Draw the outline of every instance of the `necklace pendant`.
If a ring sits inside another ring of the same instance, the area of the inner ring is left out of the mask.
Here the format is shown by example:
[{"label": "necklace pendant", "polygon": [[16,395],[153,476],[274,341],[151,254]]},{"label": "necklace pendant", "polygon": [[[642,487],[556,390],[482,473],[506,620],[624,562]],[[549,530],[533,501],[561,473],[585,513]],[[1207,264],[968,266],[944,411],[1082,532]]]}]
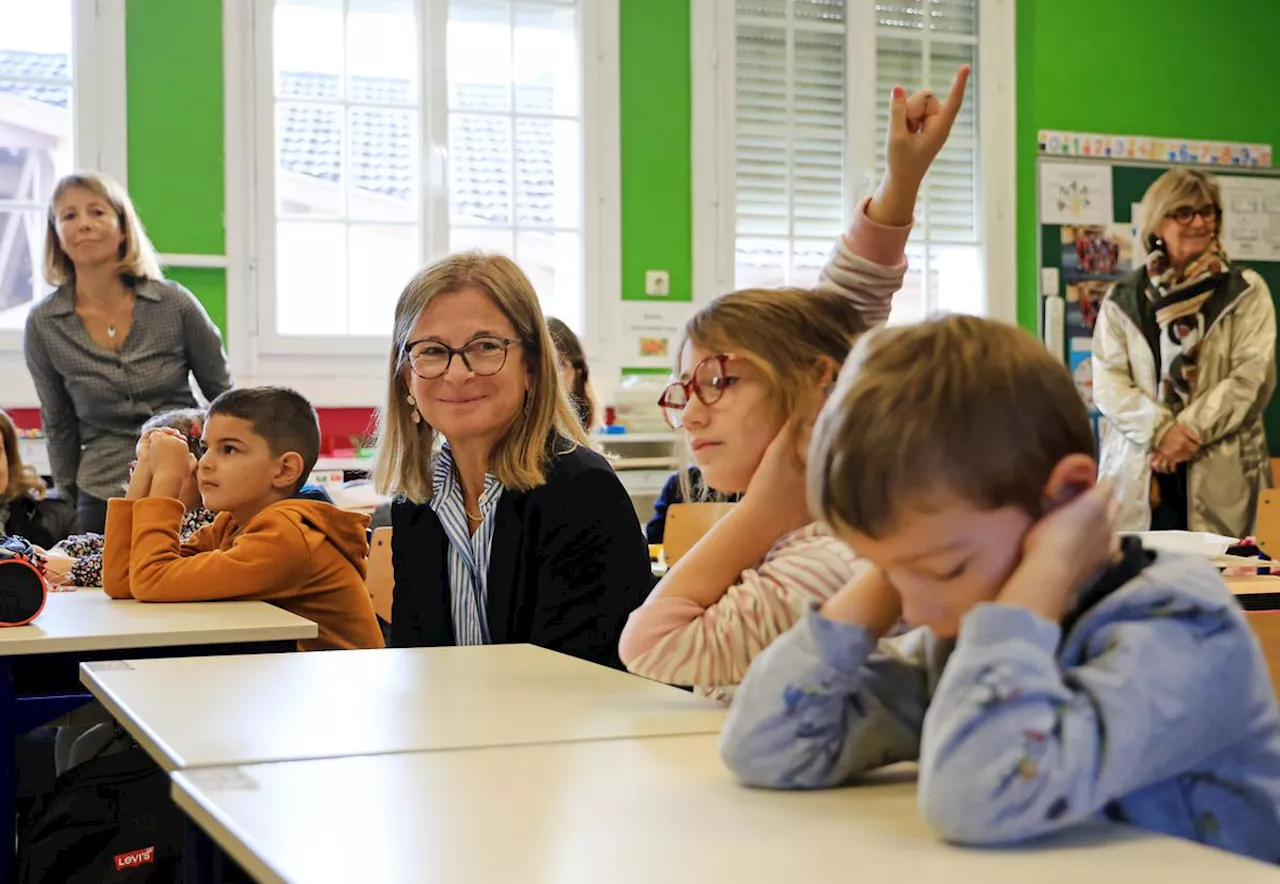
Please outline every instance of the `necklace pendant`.
[{"label": "necklace pendant", "polygon": [[114,339],[117,333],[117,326],[114,324],[109,324],[107,328],[107,333],[109,338]]}]

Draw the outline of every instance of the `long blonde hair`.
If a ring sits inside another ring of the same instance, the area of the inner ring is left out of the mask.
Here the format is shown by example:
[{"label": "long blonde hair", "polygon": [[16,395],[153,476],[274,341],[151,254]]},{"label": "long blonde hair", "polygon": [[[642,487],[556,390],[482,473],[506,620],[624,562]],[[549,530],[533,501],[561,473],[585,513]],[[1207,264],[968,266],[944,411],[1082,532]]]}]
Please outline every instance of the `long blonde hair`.
[{"label": "long blonde hair", "polygon": [[59,200],[69,188],[83,188],[106,200],[116,214],[119,226],[124,236],[119,255],[119,273],[122,278],[135,281],[162,279],[162,274],[155,250],[147,235],[128,193],[120,184],[102,173],[91,171],[81,171],[63,177],[57,184],[49,203],[44,254],[44,276],[49,284],[60,287],[75,280],[75,267],[58,239],[56,209]]},{"label": "long blonde hair", "polygon": [[6,486],[0,489],[0,503],[4,503],[28,496],[38,500],[43,498],[47,490],[46,485],[35,469],[23,463],[19,447],[16,426],[10,416],[4,410],[0,410],[0,457],[6,458],[8,469],[8,481]]},{"label": "long blonde hair", "polygon": [[389,364],[386,402],[377,415],[377,457],[373,476],[380,493],[400,494],[418,504],[430,499],[432,491],[432,459],[435,430],[425,422],[413,423],[414,408],[407,401],[409,395],[407,347],[415,324],[435,296],[476,288],[488,295],[508,319],[521,343],[521,359],[531,378],[525,406],[492,452],[489,469],[507,490],[524,491],[543,485],[550,452],[548,444],[553,431],[578,445],[588,441],[560,380],[557,354],[532,283],[513,261],[501,255],[467,252],[447,256],[420,271],[408,283],[397,302]]}]

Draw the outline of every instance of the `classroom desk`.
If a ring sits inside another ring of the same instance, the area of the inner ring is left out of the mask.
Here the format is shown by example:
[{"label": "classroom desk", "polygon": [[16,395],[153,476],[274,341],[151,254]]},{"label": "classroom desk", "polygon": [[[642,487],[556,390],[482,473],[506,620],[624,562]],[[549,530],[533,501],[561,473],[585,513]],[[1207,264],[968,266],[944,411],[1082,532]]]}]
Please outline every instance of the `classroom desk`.
[{"label": "classroom desk", "polygon": [[163,768],[170,769],[529,743],[718,732],[726,715],[723,706],[667,686],[530,645],[397,649],[130,662],[127,669],[81,669],[81,681]]},{"label": "classroom desk", "polygon": [[751,790],[738,786],[720,762],[714,735],[629,739],[347,758],[185,771],[173,775],[173,798],[195,823],[259,882],[419,884],[515,881],[596,884],[684,884],[846,880],[1002,884],[1126,884],[1151,879],[1167,884],[1276,884],[1280,870],[1230,854],[1118,825],[1097,824],[1021,849],[975,850],[946,846],[927,828],[917,811],[913,770],[884,772],[872,786],[804,793]]},{"label": "classroom desk", "polygon": [[135,657],[287,649],[299,639],[317,636],[316,624],[264,602],[152,604],[110,599],[99,588],[50,593],[45,608],[31,625],[0,630],[0,837],[7,846],[0,849],[0,883],[11,878],[16,773],[14,751],[15,736],[54,719],[90,699],[78,687],[76,679],[79,665],[123,654]]}]

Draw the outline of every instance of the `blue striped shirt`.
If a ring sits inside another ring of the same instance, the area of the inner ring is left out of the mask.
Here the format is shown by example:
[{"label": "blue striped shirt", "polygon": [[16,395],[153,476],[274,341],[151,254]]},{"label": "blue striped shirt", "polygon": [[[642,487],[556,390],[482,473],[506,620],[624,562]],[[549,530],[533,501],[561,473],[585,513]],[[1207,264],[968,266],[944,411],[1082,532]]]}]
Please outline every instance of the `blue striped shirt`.
[{"label": "blue striped shirt", "polygon": [[429,505],[439,519],[449,541],[448,564],[452,618],[456,645],[479,645],[491,642],[487,618],[487,578],[498,503],[504,488],[494,475],[486,473],[484,489],[479,500],[480,515],[483,519],[474,534],[470,534],[462,486],[455,469],[450,447],[446,443],[439,449],[433,474],[433,494]]}]

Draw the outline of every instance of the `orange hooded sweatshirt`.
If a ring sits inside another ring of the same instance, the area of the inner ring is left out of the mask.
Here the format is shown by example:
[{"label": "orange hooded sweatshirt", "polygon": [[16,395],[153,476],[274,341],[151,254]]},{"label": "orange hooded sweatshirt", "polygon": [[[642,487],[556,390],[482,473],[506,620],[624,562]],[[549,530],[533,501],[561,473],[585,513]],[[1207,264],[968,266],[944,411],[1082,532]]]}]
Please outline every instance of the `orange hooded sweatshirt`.
[{"label": "orange hooded sweatshirt", "polygon": [[174,498],[147,498],[137,500],[115,499],[109,500],[103,559],[103,588],[110,597],[153,602],[264,600],[318,624],[318,638],[298,641],[299,650],[380,648],[384,645],[365,582],[368,516],[344,511],[322,501],[288,499],[267,507],[239,528],[229,512],[220,513],[214,523],[199,530],[183,545],[178,537],[184,506]]}]

